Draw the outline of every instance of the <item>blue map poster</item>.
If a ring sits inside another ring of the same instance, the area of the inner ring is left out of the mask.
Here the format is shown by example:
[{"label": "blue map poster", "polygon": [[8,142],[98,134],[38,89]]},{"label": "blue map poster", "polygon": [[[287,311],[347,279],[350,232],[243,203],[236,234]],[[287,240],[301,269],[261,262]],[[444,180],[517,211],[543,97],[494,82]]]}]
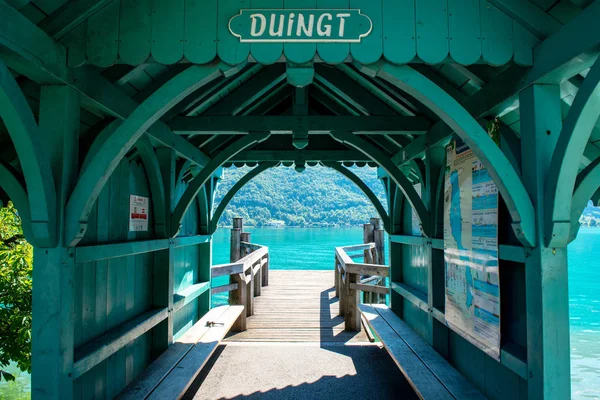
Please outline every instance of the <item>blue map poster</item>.
[{"label": "blue map poster", "polygon": [[464,142],[458,139],[448,145],[444,197],[444,253],[446,274],[445,279],[445,312],[446,322],[449,327],[494,358],[500,359],[500,302],[498,256],[498,192],[495,184],[485,168]]}]

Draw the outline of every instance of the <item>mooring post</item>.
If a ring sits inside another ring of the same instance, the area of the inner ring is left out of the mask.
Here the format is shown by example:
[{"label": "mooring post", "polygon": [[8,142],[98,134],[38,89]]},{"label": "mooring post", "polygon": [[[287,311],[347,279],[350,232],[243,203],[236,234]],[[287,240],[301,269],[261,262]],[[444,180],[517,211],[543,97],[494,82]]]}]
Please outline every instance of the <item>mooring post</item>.
[{"label": "mooring post", "polygon": [[[252,251],[246,246],[242,246],[240,242],[240,258],[242,258],[249,254]],[[241,232],[240,236],[241,242],[250,243],[250,233],[248,232]]]},{"label": "mooring post", "polygon": [[375,264],[384,265],[385,263],[384,250],[385,252],[384,245],[384,232],[381,218],[371,218],[371,225],[373,225],[373,241],[375,244],[375,248],[377,252],[377,260],[373,260]]}]

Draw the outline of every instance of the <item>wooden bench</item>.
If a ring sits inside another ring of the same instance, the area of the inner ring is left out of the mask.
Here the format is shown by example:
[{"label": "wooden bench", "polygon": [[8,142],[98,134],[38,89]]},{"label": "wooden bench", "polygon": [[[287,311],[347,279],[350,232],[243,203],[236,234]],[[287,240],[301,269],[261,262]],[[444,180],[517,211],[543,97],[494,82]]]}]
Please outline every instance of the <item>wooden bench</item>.
[{"label": "wooden bench", "polygon": [[438,353],[391,310],[385,305],[361,304],[359,307],[368,324],[377,335],[390,355],[420,398],[441,400],[442,399],[486,399],[483,395],[478,391]]},{"label": "wooden bench", "polygon": [[244,311],[244,306],[223,306],[212,309],[204,316],[179,339],[155,360],[145,371],[122,391],[117,398],[122,399],[178,399],[182,397],[234,323]]}]

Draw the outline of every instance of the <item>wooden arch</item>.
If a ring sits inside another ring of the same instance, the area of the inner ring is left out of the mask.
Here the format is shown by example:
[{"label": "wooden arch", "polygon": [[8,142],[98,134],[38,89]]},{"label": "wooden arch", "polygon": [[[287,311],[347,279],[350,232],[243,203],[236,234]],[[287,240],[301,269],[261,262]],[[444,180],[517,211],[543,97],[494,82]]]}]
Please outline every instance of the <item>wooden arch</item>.
[{"label": "wooden arch", "polygon": [[234,68],[218,63],[214,63],[206,65],[193,65],[171,79],[153,93],[129,115],[105,141],[81,174],[77,183],[67,204],[66,213],[66,244],[74,247],[83,237],[87,229],[87,222],[93,206],[102,189],[121,160],[134,145],[144,132],[149,128],[163,115],[187,96],[202,86],[223,75]]},{"label": "wooden arch", "polygon": [[[44,148],[42,138],[33,114],[20,88],[5,64],[0,59],[0,116],[7,128],[21,164],[25,182],[27,188],[26,193],[33,194],[26,199],[29,205],[30,225],[30,231],[29,235],[39,247],[53,247],[56,242],[56,192],[49,157]],[[19,189],[15,192],[14,182],[4,170],[8,180],[2,179],[0,183],[7,193],[10,189],[14,194],[22,194]],[[19,199],[21,209],[25,202]]]},{"label": "wooden arch", "polygon": [[388,214],[383,206],[377,197],[373,192],[357,175],[353,173],[348,169],[344,167],[339,163],[335,162],[321,162],[325,166],[331,168],[337,171],[346,177],[356,185],[368,198],[376,209],[382,219],[385,231],[389,234],[391,234],[390,221]]},{"label": "wooden arch", "polygon": [[383,151],[354,134],[347,132],[332,132],[331,136],[337,140],[353,147],[369,157],[374,161],[385,171],[401,190],[415,210],[421,223],[424,236],[431,237],[430,226],[430,215],[422,200],[417,193],[412,184],[408,179]]},{"label": "wooden arch", "polygon": [[[581,158],[589,139],[595,124],[600,116],[600,58],[598,58],[580,87],[570,108],[557,142],[546,181],[545,228],[545,239],[549,247],[564,247],[574,238],[572,230],[572,215],[581,204],[574,204],[575,197],[574,193],[576,180]],[[592,196],[593,191],[585,201]],[[588,191],[584,190],[580,195]]]},{"label": "wooden arch", "polygon": [[575,189],[571,199],[570,227],[568,240],[569,242],[575,239],[578,233],[580,226],[579,219],[588,202],[594,195],[597,192],[600,185],[600,157],[591,162],[584,170],[582,170],[579,174],[575,183]]},{"label": "wooden arch", "polygon": [[514,231],[524,245],[532,247],[536,244],[535,214],[532,202],[519,176],[506,157],[472,115],[467,112],[463,106],[437,85],[417,71],[407,65],[397,66],[387,62],[381,62],[372,67],[362,69],[365,73],[382,78],[414,97],[431,110],[467,143],[474,153],[486,166],[505,202],[512,218]]},{"label": "wooden arch", "polygon": [[6,192],[18,211],[19,215],[21,219],[23,232],[28,242],[35,246],[37,245],[35,236],[33,235],[31,223],[31,213],[29,199],[23,184],[20,181],[15,171],[8,165],[0,161],[0,180],[2,189]]},{"label": "wooden arch", "polygon": [[156,236],[164,238],[168,237],[167,224],[167,217],[166,212],[167,210],[164,184],[157,156],[154,149],[147,136],[143,136],[136,142],[136,147],[140,155],[149,183],[151,196],[151,200],[153,208],[155,232]]},{"label": "wooden arch", "polygon": [[201,189],[216,171],[226,162],[232,157],[247,148],[257,143],[264,141],[270,136],[270,132],[262,132],[258,133],[253,133],[246,135],[236,141],[226,148],[222,150],[200,171],[198,175],[191,180],[187,188],[179,200],[171,216],[171,236],[175,237],[181,229],[181,224],[186,212]]},{"label": "wooden arch", "polygon": [[220,202],[211,219],[210,230],[210,234],[212,234],[216,231],[218,222],[227,206],[240,189],[248,183],[252,179],[269,168],[277,166],[280,162],[271,161],[273,162],[262,162],[243,176],[227,193]]}]

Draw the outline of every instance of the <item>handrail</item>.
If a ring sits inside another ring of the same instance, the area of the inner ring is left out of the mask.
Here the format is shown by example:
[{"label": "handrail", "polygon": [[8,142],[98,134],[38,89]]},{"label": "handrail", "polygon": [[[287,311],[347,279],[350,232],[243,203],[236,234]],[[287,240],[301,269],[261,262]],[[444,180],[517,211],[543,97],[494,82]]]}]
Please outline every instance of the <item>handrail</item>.
[{"label": "handrail", "polygon": [[240,247],[245,255],[237,261],[231,263],[215,265],[211,266],[211,277],[230,276],[230,280],[228,284],[211,287],[211,294],[230,292],[230,305],[243,305],[246,310],[238,320],[234,329],[236,331],[242,331],[246,329],[246,318],[254,314],[254,296],[260,296],[262,286],[268,286],[269,251],[268,247],[241,241]]},{"label": "handrail", "polygon": [[[335,284],[336,294],[339,298],[339,314],[344,316],[345,324],[345,329],[351,331],[360,331],[361,325],[360,313],[358,307],[360,300],[360,292],[374,293],[380,295],[388,295],[390,292],[390,288],[379,284],[385,281],[385,277],[389,277],[389,266],[376,264],[374,262],[379,259],[375,242],[371,242],[363,244],[337,247],[335,249]],[[360,257],[355,254],[347,254],[350,252],[356,252],[362,250],[363,264],[353,260]]]}]

